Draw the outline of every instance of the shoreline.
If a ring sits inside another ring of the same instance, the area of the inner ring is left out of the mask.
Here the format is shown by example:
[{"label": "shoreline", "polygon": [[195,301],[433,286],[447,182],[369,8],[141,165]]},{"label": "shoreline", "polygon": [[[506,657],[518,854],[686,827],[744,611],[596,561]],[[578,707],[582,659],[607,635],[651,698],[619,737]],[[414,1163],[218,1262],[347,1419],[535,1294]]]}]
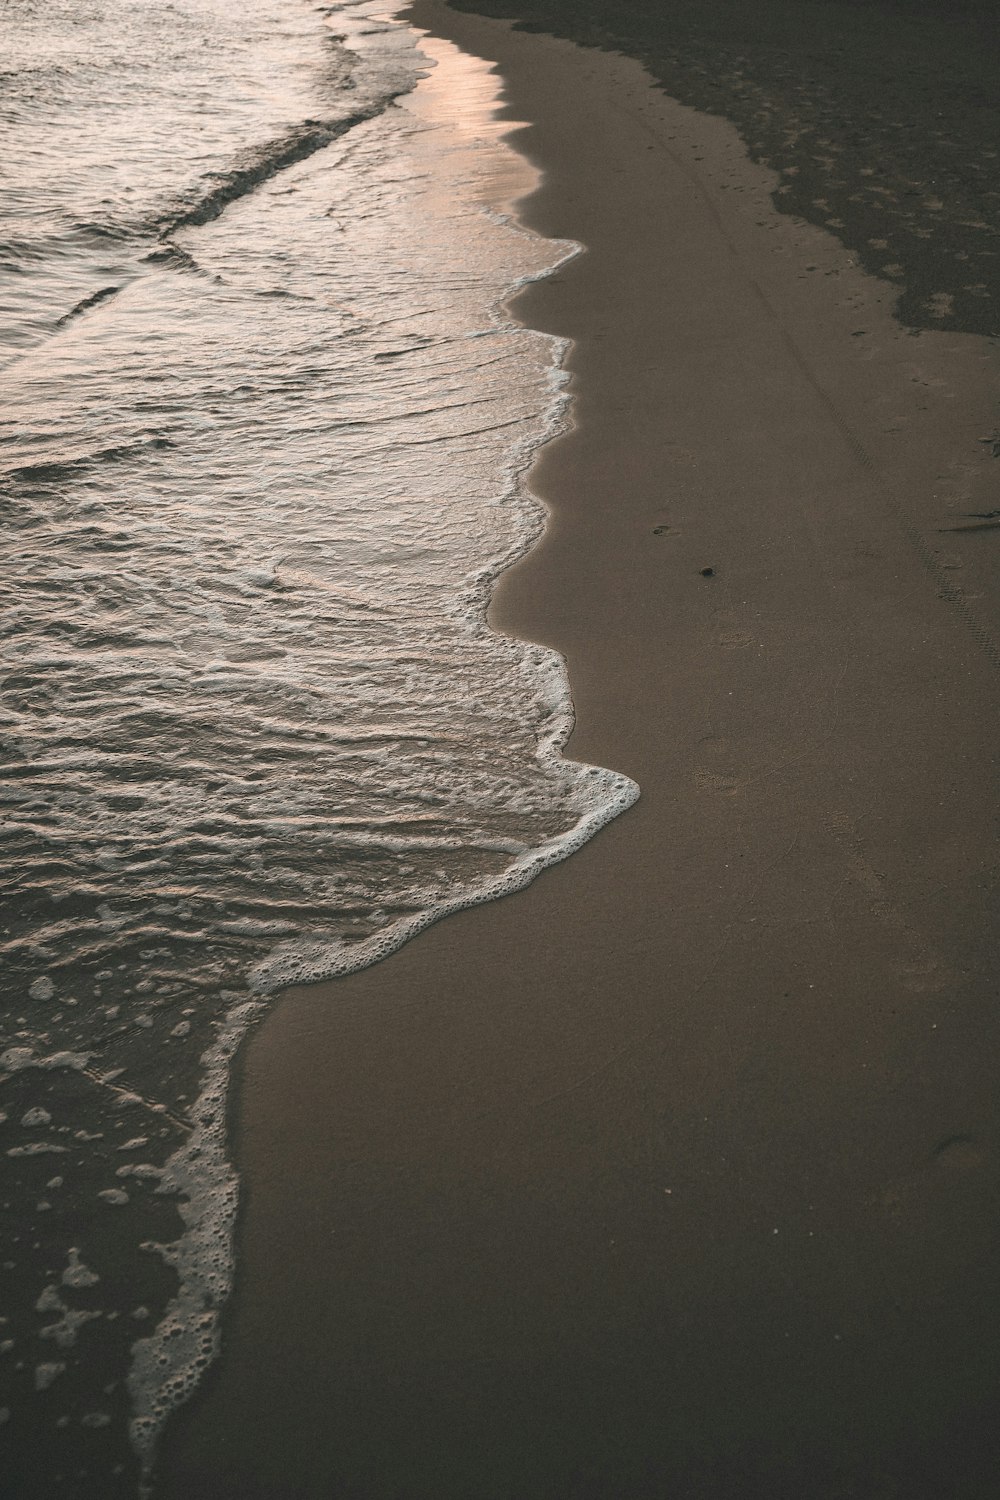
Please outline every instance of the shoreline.
[{"label": "shoreline", "polygon": [[942,530],[988,505],[992,473],[978,442],[992,415],[997,352],[970,334],[907,335],[890,317],[893,289],[863,275],[831,236],[773,213],[769,173],[749,163],[730,126],[677,105],[648,85],[638,64],[419,2],[415,22],[500,65],[518,145],[547,175],[520,215],[533,229],[586,243],[589,253],[517,295],[518,317],[572,341],[574,429],[543,449],[530,480],[550,511],[545,537],[497,586],[491,622],[565,654],[578,718],[568,753],[636,777],[643,801],[524,892],[447,918],[375,968],[283,999],[251,1038],[238,1072],[245,1202],[224,1358],[165,1442],[158,1496],[372,1496],[830,1495],[834,1493],[984,1496],[996,1469],[991,1416],[1000,1380],[988,1333],[1000,1296],[992,1245],[998,1190],[997,1115],[990,1059],[998,1033],[988,897],[998,849],[983,812],[995,790],[996,570],[977,535]]}]

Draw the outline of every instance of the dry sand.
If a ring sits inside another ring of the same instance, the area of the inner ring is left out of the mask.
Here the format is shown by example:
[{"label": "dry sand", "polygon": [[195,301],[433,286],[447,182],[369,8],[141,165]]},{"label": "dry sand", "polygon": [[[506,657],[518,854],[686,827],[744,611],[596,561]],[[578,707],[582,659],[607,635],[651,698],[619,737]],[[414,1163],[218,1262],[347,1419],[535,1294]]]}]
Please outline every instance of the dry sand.
[{"label": "dry sand", "polygon": [[997,535],[964,528],[966,513],[995,509],[997,348],[972,334],[908,333],[891,320],[893,289],[861,272],[834,238],[773,210],[770,174],[749,162],[731,127],[665,99],[635,63],[419,2],[415,20],[500,65],[520,146],[547,174],[524,217],[539,230],[584,241],[589,253],[517,301],[528,323],[572,337],[576,429],[544,451],[532,481],[552,511],[545,540],[501,582],[491,614],[495,625],[565,652],[579,718],[570,753],[632,774],[643,788],[639,805],[524,893],[449,919],[367,973],[285,998],[249,1043],[238,1105],[238,1160],[248,1188],[225,1358],[165,1449],[163,1500],[386,1500],[592,1500],[995,1496],[1000,1423],[996,921]]}]

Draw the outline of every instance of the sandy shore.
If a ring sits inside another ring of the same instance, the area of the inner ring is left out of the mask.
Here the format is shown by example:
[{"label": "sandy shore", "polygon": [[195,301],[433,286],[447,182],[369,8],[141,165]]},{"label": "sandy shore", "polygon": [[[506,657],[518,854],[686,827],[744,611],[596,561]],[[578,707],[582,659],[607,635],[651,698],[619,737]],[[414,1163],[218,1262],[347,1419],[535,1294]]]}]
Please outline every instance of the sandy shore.
[{"label": "sandy shore", "polygon": [[447,920],[373,970],[284,999],[248,1045],[238,1106],[238,1160],[248,1188],[225,1358],[165,1447],[163,1500],[388,1500],[594,1500],[993,1496],[1000,1438],[997,1059],[1000,1028],[996,972],[997,546],[969,514],[995,509],[996,348],[970,333],[908,333],[891,319],[894,294],[824,231],[773,211],[770,173],[750,163],[731,126],[667,100],[634,62],[419,2],[416,22],[501,66],[520,146],[547,174],[524,216],[538,230],[583,241],[589,253],[519,298],[519,317],[572,339],[576,429],[545,450],[532,481],[552,511],[545,541],[501,582],[491,617],[498,628],[552,644],[567,655],[579,721],[570,752],[636,777],[642,802],[527,892]]}]

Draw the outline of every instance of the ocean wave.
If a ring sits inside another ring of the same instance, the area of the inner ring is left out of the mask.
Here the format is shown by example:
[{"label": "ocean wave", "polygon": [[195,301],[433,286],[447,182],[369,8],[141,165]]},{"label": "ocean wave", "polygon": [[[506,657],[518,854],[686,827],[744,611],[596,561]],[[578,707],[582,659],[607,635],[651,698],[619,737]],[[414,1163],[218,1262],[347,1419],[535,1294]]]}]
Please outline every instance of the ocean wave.
[{"label": "ocean wave", "polygon": [[[9,1217],[23,1249],[11,1255],[10,1296],[23,1363],[17,1412],[44,1393],[47,1452],[26,1452],[11,1421],[12,1485],[28,1500],[45,1493],[50,1464],[102,1475],[102,1500],[133,1494],[138,1466],[149,1483],[162,1425],[213,1359],[230,1279],[237,1182],[226,1152],[225,1103],[234,1049],[276,989],[369,965],[448,913],[517,889],[576,848],[638,795],[629,778],[564,758],[573,712],[564,661],[552,651],[491,632],[485,614],[495,579],[540,536],[544,516],[526,481],[536,449],[568,423],[564,342],[519,326],[503,308],[511,288],[548,273],[580,247],[541,239],[480,205],[495,181],[511,179],[488,69],[404,97],[400,86],[427,71],[406,26],[374,21],[374,2],[338,11],[370,96],[403,101],[357,120],[357,89],[339,135],[279,134],[280,150],[256,149],[169,224],[169,251],[104,298],[2,378],[11,438],[5,477],[4,786],[0,820],[11,894],[1,950],[10,1024],[0,1044]],[[92,1430],[61,1418],[87,1406],[96,1385],[105,1392]],[[76,1338],[52,1369],[54,1329]],[[93,1375],[132,1364],[128,1387]],[[131,1428],[133,1458],[114,1451]]]}]

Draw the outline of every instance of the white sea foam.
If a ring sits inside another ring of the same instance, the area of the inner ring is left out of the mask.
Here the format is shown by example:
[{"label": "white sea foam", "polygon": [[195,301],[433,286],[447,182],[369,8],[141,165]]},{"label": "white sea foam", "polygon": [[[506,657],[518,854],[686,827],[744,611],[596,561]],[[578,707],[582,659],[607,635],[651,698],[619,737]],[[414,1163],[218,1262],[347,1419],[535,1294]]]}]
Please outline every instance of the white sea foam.
[{"label": "white sea foam", "polygon": [[150,1495],[157,1438],[172,1409],[186,1401],[219,1349],[219,1315],[231,1287],[233,1271],[233,1236],[238,1198],[238,1180],[226,1153],[225,1108],[233,1058],[249,1026],[261,1011],[260,1003],[250,1000],[233,1007],[214,1044],[203,1057],[205,1084],[193,1111],[194,1127],[187,1141],[167,1162],[158,1191],[180,1194],[186,1232],[174,1244],[148,1246],[178,1272],[179,1289],[151,1334],[134,1342],[128,1381],[133,1411],[130,1436],[142,1462],[142,1496]]}]

